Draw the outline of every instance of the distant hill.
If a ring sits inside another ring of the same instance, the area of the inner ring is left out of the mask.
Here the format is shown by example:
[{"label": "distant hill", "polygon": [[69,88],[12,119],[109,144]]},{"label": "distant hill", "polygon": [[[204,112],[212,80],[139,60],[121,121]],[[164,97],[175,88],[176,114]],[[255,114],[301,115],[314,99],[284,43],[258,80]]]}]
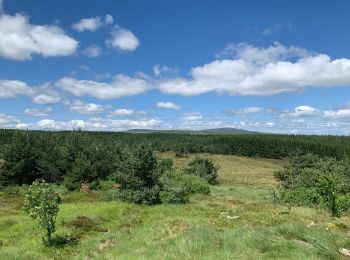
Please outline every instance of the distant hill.
[{"label": "distant hill", "polygon": [[254,132],[245,130],[227,127],[225,128],[206,129],[202,130],[180,130],[182,129],[174,130],[163,130],[143,129],[131,129],[126,131],[126,132],[137,133],[177,133],[198,134],[256,134],[259,132]]},{"label": "distant hill", "polygon": [[255,132],[241,129],[227,127],[225,128],[221,128],[209,129],[196,131],[198,132],[208,134],[256,134],[259,132]]}]

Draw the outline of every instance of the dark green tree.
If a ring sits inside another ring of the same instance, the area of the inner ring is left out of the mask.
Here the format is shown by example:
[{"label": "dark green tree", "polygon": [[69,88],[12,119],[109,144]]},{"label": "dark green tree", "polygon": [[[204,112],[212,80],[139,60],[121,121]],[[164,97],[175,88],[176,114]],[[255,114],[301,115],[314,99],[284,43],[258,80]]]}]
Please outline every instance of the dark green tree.
[{"label": "dark green tree", "polygon": [[159,179],[161,172],[158,167],[158,160],[150,146],[145,144],[142,144],[126,149],[121,162],[119,166],[118,171],[115,176],[116,181],[119,185],[119,192],[118,197],[123,200],[140,204],[156,204],[160,202],[159,195],[160,190]]}]

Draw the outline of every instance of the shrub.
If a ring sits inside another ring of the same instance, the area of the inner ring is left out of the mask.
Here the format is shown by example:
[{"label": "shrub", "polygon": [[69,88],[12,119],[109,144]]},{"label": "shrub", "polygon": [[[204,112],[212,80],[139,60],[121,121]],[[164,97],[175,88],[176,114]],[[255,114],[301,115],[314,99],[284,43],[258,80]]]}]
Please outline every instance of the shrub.
[{"label": "shrub", "polygon": [[170,171],[168,172],[167,172],[161,176],[160,181],[162,190],[160,193],[160,199],[162,203],[168,203],[172,204],[185,203],[189,201],[189,196],[191,189],[191,183],[189,179],[184,177],[182,173],[174,171]]},{"label": "shrub", "polygon": [[212,161],[206,158],[203,158],[197,157],[189,163],[187,169],[186,167],[185,171],[187,174],[194,175],[202,178],[206,180],[208,183],[213,185],[218,183],[218,179],[217,181],[218,176],[217,171],[218,171],[218,167],[216,167]]},{"label": "shrub", "polygon": [[290,190],[283,190],[280,194],[280,199],[285,202],[291,205],[296,206],[304,206],[311,207],[319,204],[319,197],[317,192],[316,189],[300,188],[296,188],[298,189]]},{"label": "shrub", "polygon": [[161,188],[160,197],[162,203],[169,203],[173,204],[184,203],[188,202],[190,194],[198,193],[203,194],[210,194],[210,189],[208,183],[203,179],[199,177],[186,174],[182,172],[176,171],[169,171],[162,175],[160,179],[161,184]]},{"label": "shrub", "polygon": [[50,242],[52,233],[56,232],[55,225],[57,215],[59,211],[59,204],[61,203],[61,199],[58,193],[56,193],[51,185],[47,183],[35,181],[32,185],[27,187],[23,208],[26,214],[39,222],[39,223],[46,231],[47,242]]},{"label": "shrub", "polygon": [[350,164],[348,160],[337,160],[334,158],[322,158],[318,156],[310,154],[298,155],[292,158],[291,159],[290,164],[274,174],[275,178],[279,181],[281,193],[280,191],[282,201],[295,205],[302,206],[313,206],[318,205],[330,211],[331,215],[339,217],[341,213],[348,210],[350,206],[350,183],[350,177],[348,173],[350,168]]}]

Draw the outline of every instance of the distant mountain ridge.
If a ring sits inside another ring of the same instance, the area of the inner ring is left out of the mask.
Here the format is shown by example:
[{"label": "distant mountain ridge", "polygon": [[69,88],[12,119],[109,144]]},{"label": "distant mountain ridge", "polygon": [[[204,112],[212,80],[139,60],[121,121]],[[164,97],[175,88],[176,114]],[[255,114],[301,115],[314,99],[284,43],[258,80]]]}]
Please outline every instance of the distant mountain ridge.
[{"label": "distant mountain ridge", "polygon": [[203,130],[184,130],[180,129],[174,130],[163,130],[143,129],[133,129],[127,130],[124,132],[137,133],[178,133],[199,134],[258,134],[258,132],[255,132],[241,129],[226,127],[224,128],[205,129]]}]

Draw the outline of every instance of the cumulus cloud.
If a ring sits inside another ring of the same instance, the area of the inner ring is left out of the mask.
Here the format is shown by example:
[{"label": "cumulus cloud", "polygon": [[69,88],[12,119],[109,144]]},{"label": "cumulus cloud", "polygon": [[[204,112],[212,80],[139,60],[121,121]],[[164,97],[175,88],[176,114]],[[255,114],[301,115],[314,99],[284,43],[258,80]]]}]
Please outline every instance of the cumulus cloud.
[{"label": "cumulus cloud", "polygon": [[38,104],[54,104],[59,102],[60,100],[60,96],[59,98],[58,94],[52,94],[46,93],[48,94],[40,94],[36,95],[32,98],[32,102]]},{"label": "cumulus cloud", "polygon": [[97,57],[101,55],[102,51],[100,47],[96,45],[93,45],[89,46],[82,51],[82,54],[88,57]]},{"label": "cumulus cloud", "polygon": [[137,111],[130,109],[117,109],[113,111],[112,110],[111,115],[116,116],[122,116],[139,115],[145,115],[148,113],[144,111]]},{"label": "cumulus cloud", "polygon": [[56,82],[56,85],[62,89],[74,95],[78,96],[82,96],[86,95],[91,96],[102,99],[109,99],[118,98],[122,97],[135,95],[143,93],[150,88],[150,84],[146,80],[139,78],[132,78],[128,76],[122,75],[117,75],[111,83],[100,82],[87,80],[77,80],[73,78],[65,77]]},{"label": "cumulus cloud", "polygon": [[176,110],[180,110],[181,108],[181,106],[171,102],[158,102],[157,105],[158,108],[171,109]]},{"label": "cumulus cloud", "polygon": [[135,111],[130,109],[117,109],[111,112],[112,115],[123,116],[131,115],[135,113]]},{"label": "cumulus cloud", "polygon": [[76,100],[72,102],[68,101],[65,101],[64,103],[69,110],[76,113],[83,114],[95,114],[100,113],[104,111],[104,106],[92,103],[83,103],[85,102],[78,100]]},{"label": "cumulus cloud", "polygon": [[33,54],[37,54],[46,57],[67,56],[75,53],[76,49],[78,48],[79,42],[65,34],[61,28],[53,25],[37,25],[31,24],[29,18],[21,14],[17,14],[13,16],[0,13],[0,57],[7,59],[18,60],[22,61],[31,59]]},{"label": "cumulus cloud", "polygon": [[122,51],[129,52],[133,51],[137,49],[140,43],[139,39],[130,31],[126,29],[117,26],[112,30],[111,35],[111,36],[106,42],[106,44],[111,47],[118,49]]},{"label": "cumulus cloud", "polygon": [[1,114],[0,115],[0,128],[11,128],[15,127],[15,125],[21,122],[17,117],[11,115]]},{"label": "cumulus cloud", "polygon": [[247,107],[245,108],[239,109],[231,111],[232,114],[239,115],[246,115],[250,114],[259,113],[263,111],[263,109],[259,107]]},{"label": "cumulus cloud", "polygon": [[51,111],[52,113],[52,108],[48,107],[49,108],[41,109],[33,108],[29,108],[24,110],[25,114],[32,116],[45,116],[49,114]]},{"label": "cumulus cloud", "polygon": [[324,117],[330,119],[350,119],[350,109],[348,108],[343,108],[345,109],[341,109],[334,111],[330,110],[326,111],[324,111]]},{"label": "cumulus cloud", "polygon": [[33,94],[33,89],[24,82],[15,80],[0,80],[0,98],[12,98],[18,95],[24,95],[29,96]]},{"label": "cumulus cloud", "polygon": [[182,118],[182,121],[199,121],[203,119],[203,116],[198,112],[195,112],[191,113],[186,113],[182,116],[181,120]]},{"label": "cumulus cloud", "polygon": [[116,131],[126,130],[133,128],[153,128],[158,127],[161,123],[161,121],[155,118],[138,120],[127,120],[129,119],[122,120],[118,120],[102,118],[91,118],[87,120],[83,120],[79,119],[67,121],[61,121],[50,119],[44,119],[31,124],[26,124],[25,128],[33,129],[52,130],[70,130],[74,129],[93,130]]},{"label": "cumulus cloud", "polygon": [[33,103],[40,104],[51,104],[56,103],[60,101],[59,93],[51,88],[47,83],[43,85],[38,87],[33,87],[28,85],[24,82],[15,80],[0,80],[0,98],[13,98],[17,96],[22,95],[27,96],[31,98]]},{"label": "cumulus cloud", "polygon": [[72,29],[77,30],[75,31],[82,32],[88,30],[93,32],[100,28],[102,25],[101,18],[99,17],[92,17],[90,18],[84,18],[82,19],[78,22],[72,25]]},{"label": "cumulus cloud", "polygon": [[268,96],[288,92],[297,92],[309,87],[331,87],[346,86],[350,85],[350,60],[345,58],[332,60],[328,55],[322,54],[312,54],[302,49],[295,47],[286,47],[279,44],[265,49],[258,48],[248,45],[244,45],[241,50],[236,53],[234,58],[228,59],[216,60],[203,66],[192,68],[190,78],[179,77],[160,81],[158,87],[162,92],[170,94],[176,94],[188,96],[201,94],[211,92],[226,93],[234,95]]},{"label": "cumulus cloud", "polygon": [[295,108],[294,111],[290,111],[286,113],[282,113],[281,116],[282,117],[310,117],[320,115],[320,111],[317,109],[307,105],[303,105]]}]

